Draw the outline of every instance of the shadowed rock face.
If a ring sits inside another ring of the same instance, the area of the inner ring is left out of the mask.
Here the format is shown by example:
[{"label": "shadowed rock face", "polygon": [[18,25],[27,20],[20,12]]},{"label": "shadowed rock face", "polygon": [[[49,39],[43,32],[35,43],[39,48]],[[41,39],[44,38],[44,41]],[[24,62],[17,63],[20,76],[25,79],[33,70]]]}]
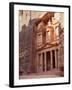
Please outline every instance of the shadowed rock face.
[{"label": "shadowed rock face", "polygon": [[[34,30],[34,26],[35,26],[36,19],[30,21],[29,22],[28,26],[23,25],[22,30],[19,34],[20,35],[19,40],[19,44],[20,52],[19,50],[20,56],[22,52],[23,54],[21,58],[19,58],[20,60],[19,59],[20,63],[19,61],[20,67],[20,74],[25,73],[35,72],[34,63],[33,59],[34,59],[35,54],[34,41],[33,41],[35,36],[34,35],[35,35]],[[34,33],[34,34],[33,34],[33,33]]]}]

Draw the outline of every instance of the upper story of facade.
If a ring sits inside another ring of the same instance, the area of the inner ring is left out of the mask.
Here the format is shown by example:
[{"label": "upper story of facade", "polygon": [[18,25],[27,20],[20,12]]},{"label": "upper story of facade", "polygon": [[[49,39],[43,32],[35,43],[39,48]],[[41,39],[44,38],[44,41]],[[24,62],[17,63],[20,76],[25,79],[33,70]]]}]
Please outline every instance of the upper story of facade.
[{"label": "upper story of facade", "polygon": [[[25,25],[27,29],[28,26],[30,29],[31,30],[30,26],[31,27],[35,27],[36,29],[35,28],[35,33],[36,37],[33,36],[33,37],[35,40],[34,39],[37,48],[40,48],[47,45],[48,47],[48,45],[52,45],[56,44],[60,42],[60,39],[62,39],[64,30],[64,13],[58,12],[45,12],[31,11],[22,11],[24,10],[20,11],[19,20],[20,26],[19,24],[20,28],[20,31],[22,31],[22,27]],[[34,20],[35,18],[36,23],[36,27],[31,25],[31,23],[29,27],[29,22],[30,21]]]},{"label": "upper story of facade", "polygon": [[[39,48],[45,45],[47,45],[58,44],[60,41],[61,33],[62,35],[64,31],[63,32],[64,28],[61,26],[61,22],[55,19],[57,18],[53,17],[49,20],[48,21],[46,24],[42,21],[38,24],[37,29],[37,40],[36,38],[37,44],[37,48]],[[62,33],[61,32],[62,30]]]}]

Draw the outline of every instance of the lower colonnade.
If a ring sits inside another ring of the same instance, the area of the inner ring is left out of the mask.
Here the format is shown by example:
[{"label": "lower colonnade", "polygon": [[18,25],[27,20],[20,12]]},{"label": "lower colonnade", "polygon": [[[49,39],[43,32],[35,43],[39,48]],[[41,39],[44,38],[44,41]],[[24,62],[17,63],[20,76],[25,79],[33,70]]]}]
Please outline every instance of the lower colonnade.
[{"label": "lower colonnade", "polygon": [[50,70],[56,68],[58,68],[58,49],[54,49],[56,50],[45,51],[40,53],[40,51],[37,55],[37,72],[42,72]]}]

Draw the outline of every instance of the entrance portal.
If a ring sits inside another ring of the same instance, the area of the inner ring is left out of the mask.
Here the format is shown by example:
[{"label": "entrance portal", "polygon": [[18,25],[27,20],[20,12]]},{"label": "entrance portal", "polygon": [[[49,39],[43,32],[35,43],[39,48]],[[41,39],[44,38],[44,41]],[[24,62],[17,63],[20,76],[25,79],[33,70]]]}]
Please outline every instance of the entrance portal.
[{"label": "entrance portal", "polygon": [[53,64],[53,68],[55,68],[55,52],[56,51],[52,50],[52,56]]},{"label": "entrance portal", "polygon": [[43,52],[42,54],[43,58],[42,56],[43,60],[43,71],[45,71],[45,60],[44,59],[45,57]]},{"label": "entrance portal", "polygon": [[46,53],[46,64],[47,70],[50,70],[51,66],[51,64],[50,59],[51,59],[50,55],[50,51],[49,51],[47,52]]}]

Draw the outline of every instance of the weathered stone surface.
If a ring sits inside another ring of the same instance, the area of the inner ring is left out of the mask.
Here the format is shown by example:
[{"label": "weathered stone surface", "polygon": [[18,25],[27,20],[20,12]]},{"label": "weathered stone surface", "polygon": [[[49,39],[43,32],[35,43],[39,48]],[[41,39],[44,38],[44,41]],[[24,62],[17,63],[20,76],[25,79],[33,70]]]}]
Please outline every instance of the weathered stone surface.
[{"label": "weathered stone surface", "polygon": [[[64,47],[64,32],[63,34],[64,30],[61,27],[61,26],[58,21],[55,25],[54,22],[52,25],[52,17],[54,16],[53,13],[51,15],[47,13],[44,15],[47,15],[42,17],[44,18],[35,19],[29,20],[28,26],[24,25],[23,24],[22,31],[18,34],[20,35],[19,40],[19,66],[20,70],[19,68],[19,74],[22,75],[28,74],[31,75],[33,73],[38,74],[36,73],[42,74],[46,71],[50,71],[50,69],[52,73],[52,69],[56,69],[55,68],[60,71],[58,76],[62,74],[60,73],[64,74],[64,51],[63,53]],[[56,31],[55,31],[58,26],[59,32],[59,36],[56,35]],[[38,38],[38,42],[37,44],[37,40]],[[39,55],[41,55],[40,57],[39,59]],[[38,37],[39,35],[40,37],[40,38]]]}]

